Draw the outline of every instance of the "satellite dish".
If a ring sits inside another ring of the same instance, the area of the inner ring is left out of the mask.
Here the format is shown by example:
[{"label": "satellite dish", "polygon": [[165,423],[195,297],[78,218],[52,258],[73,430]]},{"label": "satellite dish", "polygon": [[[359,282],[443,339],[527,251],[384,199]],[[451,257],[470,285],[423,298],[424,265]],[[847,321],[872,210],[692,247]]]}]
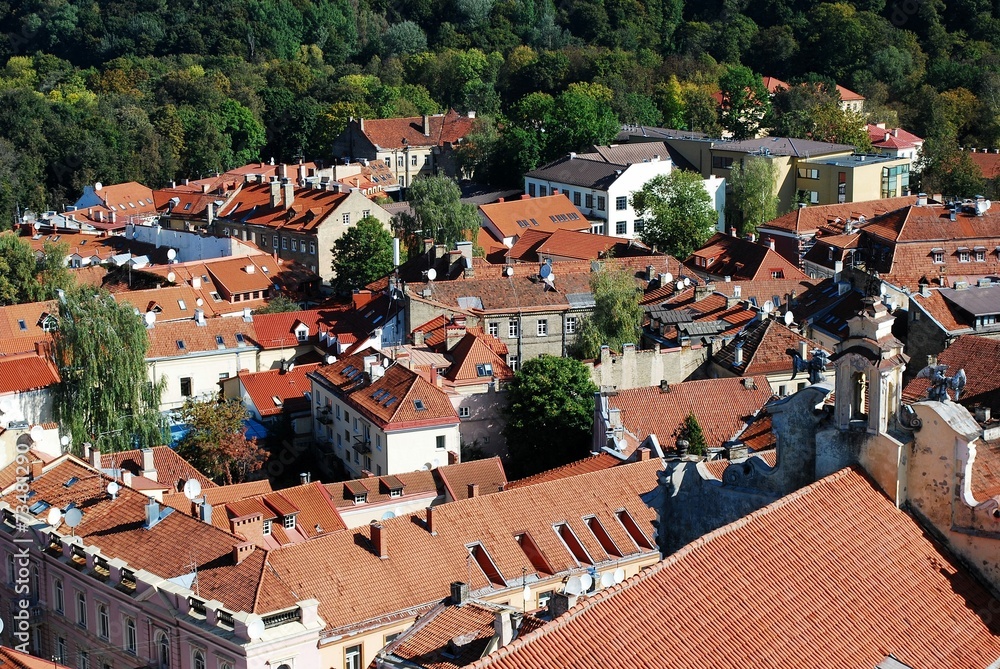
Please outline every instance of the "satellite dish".
[{"label": "satellite dish", "polygon": [[675,287],[677,291],[682,291],[684,288],[684,282],[679,280],[678,282],[677,280]]},{"label": "satellite dish", "polygon": [[147,326],[151,326],[155,323],[156,319],[156,313],[151,311],[144,313],[144,321]]},{"label": "satellite dish", "polygon": [[684,285],[685,287],[689,287],[691,284],[690,278],[686,277],[683,279]]},{"label": "satellite dish", "polygon": [[44,435],[44,428],[40,425],[35,425],[30,429],[29,434],[32,441],[36,443],[42,439]]},{"label": "satellite dish", "polygon": [[120,490],[121,486],[116,482],[112,481],[107,485],[106,489],[109,495],[114,499]]},{"label": "satellite dish", "polygon": [[176,277],[175,273],[171,271],[167,274],[166,278],[169,283],[174,283],[176,279]]},{"label": "satellite dish", "polygon": [[183,486],[183,491],[186,498],[192,500],[199,496],[201,494],[202,488],[200,482],[195,479],[188,479]]},{"label": "satellite dish", "polygon": [[69,509],[65,513],[65,522],[69,527],[74,528],[78,526],[82,522],[83,514],[80,508],[74,507]]},{"label": "satellite dish", "polygon": [[102,183],[100,182],[96,182],[94,186],[94,190],[96,191],[100,191],[103,187]]},{"label": "satellite dish", "polygon": [[177,255],[177,251],[173,248],[169,248],[167,251],[167,256],[168,260],[173,260],[175,259]]},{"label": "satellite dish", "polygon": [[61,522],[62,518],[62,514],[61,510],[57,507],[51,507],[48,512],[46,518],[47,524],[54,527],[58,526]]},{"label": "satellite dish", "polygon": [[429,462],[424,464],[424,470],[431,471],[434,467],[435,466],[431,463]]},{"label": "satellite dish", "polygon": [[431,282],[432,282],[436,279],[437,275],[436,269],[432,268],[427,271],[427,280]]},{"label": "satellite dish", "polygon": [[507,277],[509,277],[513,276],[514,272],[514,271],[513,267],[509,266],[505,268],[504,273]]},{"label": "satellite dish", "polygon": [[580,575],[580,579],[583,590],[585,592],[590,590],[594,583],[593,577],[589,573],[585,573]]},{"label": "satellite dish", "polygon": [[529,586],[525,585],[522,591],[522,599],[526,602],[531,600],[532,596],[531,590]]},{"label": "satellite dish", "polygon": [[196,305],[200,307],[201,306],[203,306],[204,302],[205,301],[201,298],[197,298],[196,301]]},{"label": "satellite dish", "polygon": [[68,446],[70,442],[70,438],[68,436],[64,435],[60,438],[60,442],[63,447]]},{"label": "satellite dish", "polygon": [[611,586],[615,584],[614,574],[611,572],[605,572],[600,579],[600,584],[602,588],[606,588]]},{"label": "satellite dish", "polygon": [[332,355],[326,355],[325,360],[326,364],[332,364],[336,362],[336,356]]},{"label": "satellite dish", "polygon": [[11,413],[13,406],[12,401],[8,398],[4,398],[6,399],[0,400],[0,412],[5,413],[3,414]]},{"label": "satellite dish", "polygon": [[573,576],[567,582],[565,588],[565,593],[569,595],[578,595],[582,594],[584,590],[581,578],[576,576]]},{"label": "satellite dish", "polygon": [[395,512],[391,511],[387,511],[381,516],[381,520],[387,520],[396,517],[396,516]]},{"label": "satellite dish", "polygon": [[665,275],[665,283],[669,283],[673,281],[673,277],[672,273],[668,272]]},{"label": "satellite dish", "polygon": [[434,458],[432,462],[433,462],[434,469],[440,466],[440,462],[439,458]]},{"label": "satellite dish", "polygon": [[4,632],[3,631],[4,625],[2,618],[0,618],[0,633]]},{"label": "satellite dish", "polygon": [[786,311],[784,317],[784,322],[787,327],[793,324],[794,317],[791,311]]},{"label": "satellite dish", "polygon": [[621,568],[617,568],[613,573],[613,577],[615,584],[620,583],[624,581],[625,577],[625,571]]},{"label": "satellite dish", "polygon": [[263,636],[265,629],[264,621],[258,616],[254,615],[247,619],[247,633],[251,640],[258,640]]},{"label": "satellite dish", "polygon": [[548,278],[552,274],[552,270],[550,265],[546,263],[542,265],[540,269],[539,274],[543,279]]},{"label": "satellite dish", "polygon": [[768,314],[772,312],[774,308],[773,303],[770,301],[765,301],[764,305],[763,305],[762,309],[765,314]]},{"label": "satellite dish", "polygon": [[400,507],[396,507],[393,511],[394,515],[396,516],[400,516],[404,513],[402,508]]}]

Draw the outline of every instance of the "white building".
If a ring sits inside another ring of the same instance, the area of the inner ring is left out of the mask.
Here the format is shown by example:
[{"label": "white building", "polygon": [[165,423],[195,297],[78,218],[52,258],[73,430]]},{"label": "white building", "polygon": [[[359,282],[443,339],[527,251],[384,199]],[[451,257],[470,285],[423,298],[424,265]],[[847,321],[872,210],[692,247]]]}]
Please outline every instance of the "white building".
[{"label": "white building", "polygon": [[[541,197],[557,192],[564,193],[591,222],[591,232],[621,238],[635,238],[641,235],[645,224],[632,207],[632,195],[655,177],[668,174],[677,167],[671,157],[667,146],[663,141],[595,147],[593,152],[578,154],[574,153],[530,172],[525,175],[525,192],[532,197]],[[718,214],[717,230],[725,231],[725,179],[713,176],[704,179],[705,187]]]}]

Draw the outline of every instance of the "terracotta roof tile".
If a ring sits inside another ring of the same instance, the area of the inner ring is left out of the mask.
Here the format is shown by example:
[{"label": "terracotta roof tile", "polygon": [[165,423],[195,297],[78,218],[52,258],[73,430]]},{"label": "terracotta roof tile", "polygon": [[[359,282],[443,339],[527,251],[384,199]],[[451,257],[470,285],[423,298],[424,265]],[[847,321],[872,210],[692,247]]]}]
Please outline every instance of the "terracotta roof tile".
[{"label": "terracotta roof tile", "polygon": [[[724,367],[742,375],[774,374],[793,370],[792,352],[797,352],[800,342],[807,342],[809,352],[816,348],[822,348],[816,343],[803,337],[775,319],[767,318],[749,325],[736,337],[728,342],[713,356],[713,360]],[[735,365],[735,352],[738,345],[742,348],[742,364]]]},{"label": "terracotta roof tile", "polygon": [[586,217],[573,205],[565,194],[560,194],[538,197],[525,196],[521,199],[490,204],[480,205],[479,210],[484,218],[483,227],[505,238],[515,238],[527,231],[554,231],[562,229],[581,231],[589,231],[591,226]]},{"label": "terracotta roof tile", "polygon": [[49,315],[54,319],[58,318],[58,301],[51,301],[30,303],[0,307],[0,355],[7,355],[19,353],[35,352],[37,343],[50,343],[53,335],[44,329],[43,325]]},{"label": "terracotta roof tile", "polygon": [[762,237],[767,234],[769,229],[773,229],[794,232],[800,235],[811,235],[827,226],[833,225],[841,229],[847,219],[857,220],[860,215],[867,219],[914,204],[918,198],[914,195],[909,196],[836,204],[821,205],[797,208],[762,225],[758,229]]},{"label": "terracotta roof tile", "polygon": [[542,258],[555,256],[560,259],[583,259],[594,260],[608,257],[649,256],[655,253],[639,241],[631,241],[594,234],[564,229],[560,229],[552,233],[537,249],[537,255]]},{"label": "terracotta roof tile", "polygon": [[487,335],[481,336],[469,331],[450,352],[453,359],[453,363],[446,373],[446,378],[455,384],[470,383],[488,383],[493,379],[502,381],[513,378],[514,373],[503,358],[499,355],[488,345],[484,339]]},{"label": "terracotta roof tile", "polygon": [[0,394],[19,393],[48,387],[59,383],[60,379],[58,372],[50,359],[31,354],[24,355],[6,356],[0,357]]},{"label": "terracotta roof tile", "polygon": [[910,294],[910,300],[931,317],[950,334],[954,334],[965,331],[971,331],[972,324],[965,322],[965,318],[957,308],[945,298],[939,289],[931,288],[927,297],[917,292]]},{"label": "terracotta roof tile", "polygon": [[[578,604],[562,617],[470,666],[474,669],[510,669],[542,666],[547,658],[559,658],[559,665],[584,669],[614,666],[660,666],[667,656],[672,667],[876,667],[890,654],[909,667],[986,667],[1000,658],[1000,621],[981,612],[999,607],[1000,603],[902,511],[896,508],[861,472],[847,468],[693,542],[655,566]],[[713,620],[713,633],[707,636],[690,620]],[[592,630],[616,630],[614,644]],[[753,564],[752,577],[732,565]]]},{"label": "terracotta roof tile", "polygon": [[[269,481],[265,480],[255,481],[205,488],[200,497],[204,502],[214,507],[242,499],[268,493],[272,491]],[[197,510],[194,503],[182,492],[163,494],[163,503],[191,515],[197,516]]]},{"label": "terracotta roof tile", "polygon": [[438,484],[433,472],[426,470],[398,474],[391,477],[403,484],[402,493],[400,497],[392,497],[388,477],[371,477],[338,483],[324,484],[335,507],[342,509],[348,509],[355,506],[355,491],[360,494],[367,494],[366,504],[371,505],[385,502],[402,503],[415,497],[437,496]]},{"label": "terracotta roof tile", "polygon": [[685,260],[684,265],[691,271],[720,278],[728,276],[735,280],[784,279],[806,279],[806,275],[794,264],[765,245],[722,233],[716,233],[709,241]]},{"label": "terracotta roof tile", "polygon": [[[246,321],[239,317],[206,319],[205,324],[201,326],[193,320],[182,320],[157,324],[146,332],[150,341],[150,347],[146,354],[147,359],[179,357],[194,353],[231,349],[245,348],[252,350],[255,331],[255,323]],[[222,344],[219,343],[218,337],[222,337]]]},{"label": "terracotta roof tile", "polygon": [[[290,414],[309,410],[309,398],[304,394],[310,392],[311,386],[307,374],[317,369],[321,364],[296,365],[291,371],[283,372],[279,369],[260,372],[239,372],[238,378],[250,399],[261,416],[273,416],[286,412]],[[279,399],[277,404],[273,398]]]},{"label": "terracotta roof tile", "polygon": [[[153,454],[153,464],[156,470],[156,481],[166,484],[168,488],[175,492],[181,490],[183,483],[190,479],[198,480],[203,489],[215,488],[216,484],[185,460],[168,446],[156,446],[151,449]],[[133,475],[138,476],[142,471],[143,455],[141,450],[129,450],[112,453],[101,453],[101,468],[106,469],[122,469],[130,471]]]},{"label": "terracotta roof tile", "polygon": [[363,132],[372,143],[383,149],[401,148],[406,145],[411,146],[439,146],[456,143],[467,135],[472,129],[475,119],[459,114],[452,109],[446,113],[428,116],[429,132],[426,136],[423,131],[423,117],[415,117],[380,119],[365,119]]},{"label": "terracotta roof tile", "polygon": [[223,221],[228,220],[277,229],[282,229],[303,233],[315,233],[318,227],[326,221],[347,198],[349,194],[326,190],[294,187],[294,197],[290,209],[284,206],[283,199],[279,199],[278,206],[271,207],[271,184],[248,184],[225,206],[218,211],[218,218]]},{"label": "terracotta roof tile", "polygon": [[[725,459],[718,459],[709,461],[703,463],[705,470],[718,480],[723,480],[724,472],[735,462]],[[750,454],[749,457],[757,457],[761,459],[771,467],[776,466],[776,450],[771,450]]]},{"label": "terracotta roof tile", "polygon": [[[1000,412],[1000,340],[972,335],[961,335],[954,340],[951,345],[938,355],[937,364],[948,365],[947,375],[952,375],[960,369],[966,370],[967,384],[961,395],[960,403],[967,407],[988,406]],[[926,398],[930,384],[927,378],[914,378],[904,387],[902,398],[910,403]]]},{"label": "terracotta roof tile", "polygon": [[622,460],[612,455],[603,452],[598,454],[589,456],[580,460],[524,478],[509,482],[504,488],[508,490],[522,487],[599,471],[622,464]]},{"label": "terracotta roof tile", "polygon": [[447,493],[449,501],[468,499],[469,495],[469,485],[476,484],[479,495],[492,494],[505,489],[507,478],[501,460],[496,457],[439,467],[435,470]]},{"label": "terracotta roof tile", "polygon": [[[757,413],[773,395],[766,377],[759,375],[745,378],[726,378],[692,381],[671,385],[668,392],[664,392],[658,387],[645,387],[622,390],[608,397],[609,407],[620,409],[622,423],[625,429],[641,441],[651,434],[655,434],[661,446],[668,451],[674,448],[677,430],[690,412],[698,419],[708,445],[714,447],[721,446],[744,428],[749,418]],[[746,386],[751,382],[752,388]]]},{"label": "terracotta roof tile", "polygon": [[987,153],[985,150],[981,152],[972,152],[970,151],[966,153],[974,164],[978,166],[984,178],[988,180],[994,179],[1000,175],[1000,154],[995,151]]},{"label": "terracotta roof tile", "polygon": [[523,262],[539,262],[538,248],[550,238],[554,234],[552,231],[533,228],[521,230],[516,241],[504,255],[500,262],[506,262],[508,259]]},{"label": "terracotta roof tile", "polygon": [[0,646],[0,666],[4,669],[71,669],[66,665],[62,664],[58,664],[53,660],[49,660],[22,653],[10,648]]}]

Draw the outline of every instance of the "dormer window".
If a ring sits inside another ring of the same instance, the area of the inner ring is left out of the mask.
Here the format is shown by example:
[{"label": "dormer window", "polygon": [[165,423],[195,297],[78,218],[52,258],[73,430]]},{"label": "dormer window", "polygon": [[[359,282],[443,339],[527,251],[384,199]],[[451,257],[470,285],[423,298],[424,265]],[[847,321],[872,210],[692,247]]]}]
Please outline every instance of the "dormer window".
[{"label": "dormer window", "polygon": [[935,248],[931,250],[932,259],[934,263],[944,263],[944,250],[939,248]]},{"label": "dormer window", "polygon": [[296,516],[291,514],[283,516],[283,527],[287,529],[294,529],[296,525]]},{"label": "dormer window", "polygon": [[355,493],[354,496],[354,504],[362,504],[367,502],[367,493]]},{"label": "dormer window", "polygon": [[295,328],[295,334],[298,341],[303,342],[307,341],[309,334],[309,328],[305,324],[301,324]]},{"label": "dormer window", "polygon": [[262,533],[265,537],[271,535],[272,527],[272,519],[264,519],[263,522]]}]

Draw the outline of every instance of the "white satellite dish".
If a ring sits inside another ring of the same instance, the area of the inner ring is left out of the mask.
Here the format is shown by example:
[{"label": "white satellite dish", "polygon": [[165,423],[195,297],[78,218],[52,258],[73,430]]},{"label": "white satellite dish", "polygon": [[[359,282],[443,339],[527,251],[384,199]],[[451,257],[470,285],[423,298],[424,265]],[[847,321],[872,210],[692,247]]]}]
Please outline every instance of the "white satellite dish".
[{"label": "white satellite dish", "polygon": [[440,459],[438,458],[434,458],[432,462],[433,462],[433,467],[436,468],[440,466]]},{"label": "white satellite dish", "polygon": [[594,583],[593,577],[589,573],[585,573],[580,575],[581,584],[584,592],[586,592],[590,590]]},{"label": "white satellite dish", "polygon": [[625,571],[621,568],[617,568],[613,573],[613,577],[615,584],[620,583],[624,581],[625,577]]},{"label": "white satellite dish", "polygon": [[403,515],[404,511],[401,507],[396,507],[392,512],[396,515],[394,516],[399,516]]},{"label": "white satellite dish", "polygon": [[204,302],[205,301],[201,298],[197,298],[196,301],[196,306],[203,306]]},{"label": "white satellite dish", "polygon": [[682,281],[677,281],[675,287],[677,291],[682,291],[684,288],[684,282]]},{"label": "white satellite dish", "polygon": [[112,481],[107,485],[106,489],[111,498],[115,499],[117,494],[120,492],[121,487],[116,481]]},{"label": "white satellite dish", "polygon": [[103,187],[102,183],[100,182],[96,182],[94,186],[94,190],[96,191],[100,191]]},{"label": "white satellite dish", "polygon": [[251,640],[258,640],[263,636],[265,629],[265,625],[263,621],[260,617],[255,615],[248,618],[247,621],[247,633]]},{"label": "white satellite dish", "polygon": [[195,479],[188,479],[183,486],[183,491],[186,498],[192,500],[199,496],[201,494],[202,488],[200,482]]},{"label": "white satellite dish", "polygon": [[62,519],[62,513],[60,509],[56,507],[53,507],[49,509],[46,517],[46,521],[48,525],[55,527],[59,525]]},{"label": "white satellite dish", "polygon": [[427,281],[432,282],[436,279],[437,275],[436,269],[432,268],[427,271]]},{"label": "white satellite dish", "polygon": [[690,278],[686,277],[683,279],[684,285],[685,287],[689,287],[691,284]]},{"label": "white satellite dish", "polygon": [[4,625],[2,618],[0,618],[0,633],[4,632],[3,631]]},{"label": "white satellite dish", "polygon": [[791,311],[786,311],[784,317],[784,322],[787,327],[793,324],[794,317]]},{"label": "white satellite dish", "polygon": [[600,584],[602,588],[606,588],[611,586],[615,584],[614,574],[611,572],[605,572],[600,579]]},{"label": "white satellite dish", "polygon": [[0,412],[5,413],[3,414],[11,413],[13,408],[12,401],[8,398],[4,398],[6,399],[0,400]]},{"label": "white satellite dish", "polygon": [[525,585],[522,591],[522,598],[524,602],[530,601],[532,597],[532,593],[530,587],[527,585]]},{"label": "white satellite dish", "polygon": [[762,309],[765,314],[768,314],[772,312],[774,308],[772,301],[765,301],[763,305]]},{"label": "white satellite dish", "polygon": [[44,435],[44,428],[40,425],[35,425],[30,429],[29,434],[32,441],[36,443],[42,439]]},{"label": "white satellite dish", "polygon": [[336,362],[336,356],[332,355],[326,355],[325,360],[326,364],[332,364]]},{"label": "white satellite dish", "polygon": [[166,279],[169,283],[173,283],[176,281],[176,277],[175,273],[171,271],[167,273]]},{"label": "white satellite dish", "polygon": [[514,271],[513,267],[509,266],[505,268],[504,273],[507,277],[509,277],[513,276],[514,272]]},{"label": "white satellite dish", "polygon": [[669,283],[673,281],[673,277],[672,273],[668,272],[664,276],[666,284],[667,283]]},{"label": "white satellite dish", "polygon": [[68,446],[70,442],[70,438],[68,436],[64,435],[60,438],[60,442],[63,447]]},{"label": "white satellite dish", "polygon": [[175,249],[171,248],[167,250],[167,256],[168,260],[173,260],[175,259],[177,255],[177,251]]},{"label": "white satellite dish", "polygon": [[64,516],[65,522],[69,527],[74,528],[78,526],[82,522],[83,514],[80,508],[74,507],[67,510]]},{"label": "white satellite dish", "polygon": [[565,588],[565,593],[574,596],[582,594],[584,590],[582,581],[580,577],[574,576],[567,581]]},{"label": "white satellite dish", "polygon": [[154,325],[156,321],[156,313],[151,311],[144,313],[144,321],[148,328]]}]

